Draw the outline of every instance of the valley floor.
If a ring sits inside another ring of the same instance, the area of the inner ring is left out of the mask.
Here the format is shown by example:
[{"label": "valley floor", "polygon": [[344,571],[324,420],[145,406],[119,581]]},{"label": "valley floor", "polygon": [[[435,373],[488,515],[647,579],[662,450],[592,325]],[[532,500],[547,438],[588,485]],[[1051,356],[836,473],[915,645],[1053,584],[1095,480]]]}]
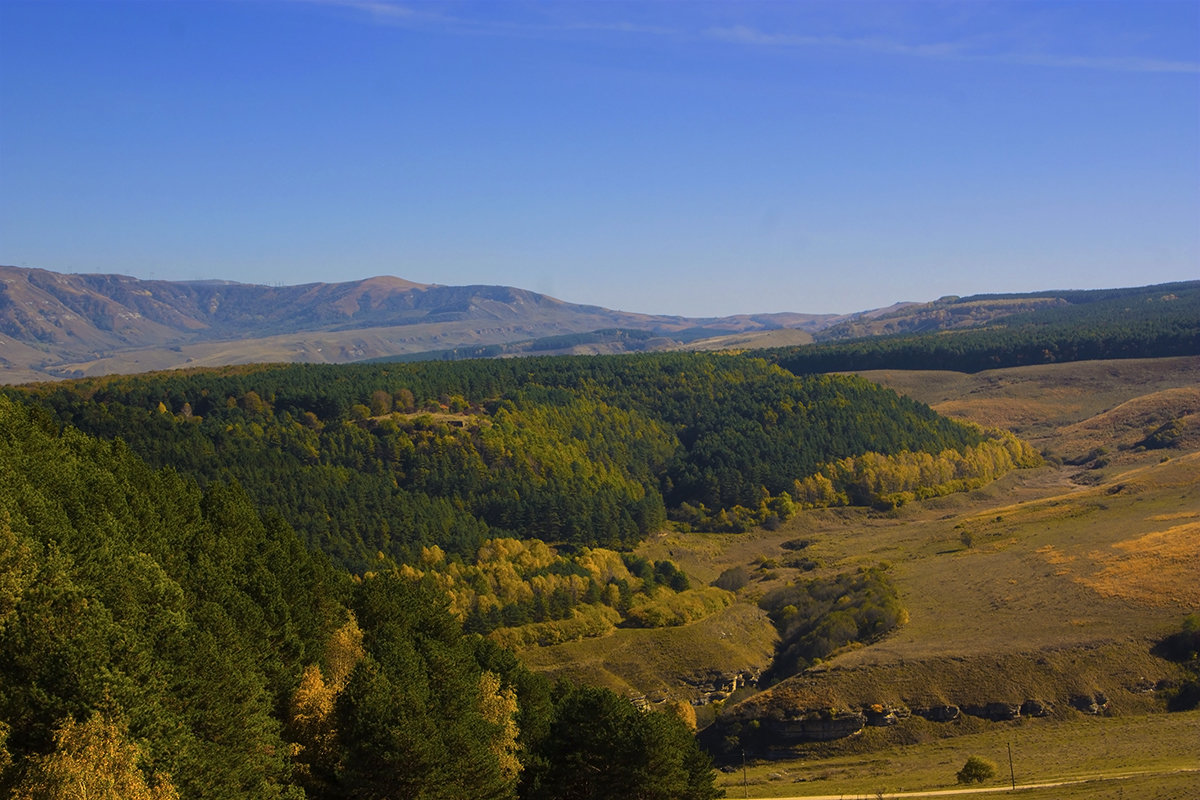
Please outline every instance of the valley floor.
[{"label": "valley floor", "polygon": [[[907,745],[884,745],[868,750],[870,742],[861,743],[864,753],[805,757],[792,760],[749,763],[745,774],[737,767],[721,774],[718,782],[730,798],[863,798],[917,796],[952,796],[950,792],[1011,792],[1008,751],[1011,745],[1018,797],[1040,800],[1052,798],[1193,798],[1200,795],[1200,770],[1194,747],[1200,728],[1200,711],[1167,714],[1160,713],[1069,721],[1029,721],[999,724],[977,733]],[[966,787],[956,783],[955,774],[971,754],[986,757],[998,766],[996,777],[983,784]]]}]

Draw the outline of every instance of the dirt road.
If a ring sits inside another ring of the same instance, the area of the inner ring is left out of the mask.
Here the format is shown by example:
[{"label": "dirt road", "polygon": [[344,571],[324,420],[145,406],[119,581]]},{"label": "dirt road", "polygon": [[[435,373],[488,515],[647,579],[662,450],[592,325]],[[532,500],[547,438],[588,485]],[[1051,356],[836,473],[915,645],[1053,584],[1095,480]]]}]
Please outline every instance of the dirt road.
[{"label": "dirt road", "polygon": [[[858,794],[850,793],[818,795],[800,795],[766,798],[752,796],[749,800],[874,800],[881,797],[885,800],[904,800],[908,798],[920,798],[1002,793],[1011,793],[1015,790],[1009,785],[998,786],[915,791]],[[1188,770],[1176,770],[1169,772],[1139,772],[1096,775],[1061,781],[1017,784],[1016,791],[1051,788],[1077,785],[1101,781],[1112,781],[1156,775],[1178,774],[1184,772],[1200,772],[1200,768]],[[726,796],[732,800],[736,800],[740,796],[736,787],[729,787]]]}]

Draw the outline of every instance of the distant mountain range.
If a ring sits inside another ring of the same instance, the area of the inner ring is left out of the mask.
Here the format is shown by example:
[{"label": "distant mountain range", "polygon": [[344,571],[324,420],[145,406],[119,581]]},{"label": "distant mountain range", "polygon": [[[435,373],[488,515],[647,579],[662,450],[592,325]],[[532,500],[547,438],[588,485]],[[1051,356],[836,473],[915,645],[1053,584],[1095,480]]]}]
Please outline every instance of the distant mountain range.
[{"label": "distant mountain range", "polygon": [[679,347],[698,339],[791,330],[790,344],[848,318],[844,315],[781,313],[706,319],[629,313],[563,302],[545,295],[512,287],[426,285],[386,276],[357,281],[276,287],[220,281],[173,282],[141,280],[124,275],[65,274],[39,269],[0,267],[0,382],[9,383],[103,374],[256,362],[344,362],[493,346],[519,354],[524,347],[537,352],[616,352]]},{"label": "distant mountain range", "polygon": [[[1160,287],[1092,292],[1068,291],[944,298],[924,303],[907,302],[851,314],[774,313],[707,318],[638,314],[564,302],[538,293],[506,286],[448,286],[420,284],[389,276],[339,283],[267,286],[221,281],[146,281],[123,275],[65,274],[45,270],[0,266],[0,383],[16,383],[118,373],[262,362],[337,362],[509,356],[531,354],[588,354],[688,349],[762,348],[880,336],[981,328],[1018,316],[1048,319],[1100,299],[1142,294]],[[1163,291],[1196,294],[1197,282],[1161,286]]]}]

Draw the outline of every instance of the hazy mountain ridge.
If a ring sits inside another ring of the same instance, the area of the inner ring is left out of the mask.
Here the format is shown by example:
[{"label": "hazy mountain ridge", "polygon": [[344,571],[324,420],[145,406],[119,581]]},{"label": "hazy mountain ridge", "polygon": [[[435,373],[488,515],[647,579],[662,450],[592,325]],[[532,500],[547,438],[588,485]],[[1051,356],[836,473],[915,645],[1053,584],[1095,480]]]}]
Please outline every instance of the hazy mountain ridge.
[{"label": "hazy mountain ridge", "polygon": [[176,282],[139,279],[122,275],[84,275],[0,266],[0,364],[5,382],[249,361],[349,361],[466,346],[494,345],[617,328],[645,331],[663,335],[710,330],[712,335],[789,328],[818,329],[844,316],[811,314],[761,314],[712,319],[630,313],[570,303],[524,289],[502,286],[447,286],[419,284],[388,275],[352,282],[268,286],[219,281]]},{"label": "hazy mountain ridge", "polygon": [[981,297],[969,298],[947,297],[928,303],[905,303],[874,313],[860,314],[822,330],[817,338],[822,341],[832,341],[882,335],[913,334],[978,327],[1017,313],[1067,305],[1068,301],[1060,297],[1021,296],[998,298]]},{"label": "hazy mountain ridge", "polygon": [[[808,355],[848,340],[891,342],[899,337],[946,332],[975,337],[984,329],[1079,328],[1159,314],[1189,317],[1200,295],[1200,281],[1123,289],[1043,291],[1024,294],[949,296],[927,303],[904,302],[851,314],[768,313],[702,318],[634,313],[566,302],[524,289],[506,286],[421,284],[388,275],[350,282],[269,286],[220,281],[148,281],[122,275],[84,275],[0,266],[0,384],[190,367],[272,362],[336,363],[369,360],[423,360],[547,355],[793,347]],[[1124,303],[1134,315],[1123,316]]]}]

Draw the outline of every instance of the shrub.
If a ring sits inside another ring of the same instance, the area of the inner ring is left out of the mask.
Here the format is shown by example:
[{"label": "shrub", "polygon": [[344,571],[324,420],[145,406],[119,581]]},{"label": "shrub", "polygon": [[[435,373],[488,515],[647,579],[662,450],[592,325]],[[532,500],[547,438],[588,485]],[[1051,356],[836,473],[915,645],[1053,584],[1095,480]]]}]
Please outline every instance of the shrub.
[{"label": "shrub", "polygon": [[743,566],[736,566],[725,570],[714,582],[715,586],[728,591],[736,591],[744,587],[749,581],[749,571]]},{"label": "shrub", "polygon": [[967,760],[964,765],[957,773],[957,781],[962,784],[977,783],[983,783],[991,779],[995,776],[997,769],[994,763],[986,759],[972,755]]},{"label": "shrub", "polygon": [[886,565],[814,579],[802,579],[767,591],[758,604],[768,613],[780,636],[772,666],[765,677],[770,682],[777,681],[801,671],[847,645],[872,641],[890,632],[907,618],[896,590],[886,575]]}]

